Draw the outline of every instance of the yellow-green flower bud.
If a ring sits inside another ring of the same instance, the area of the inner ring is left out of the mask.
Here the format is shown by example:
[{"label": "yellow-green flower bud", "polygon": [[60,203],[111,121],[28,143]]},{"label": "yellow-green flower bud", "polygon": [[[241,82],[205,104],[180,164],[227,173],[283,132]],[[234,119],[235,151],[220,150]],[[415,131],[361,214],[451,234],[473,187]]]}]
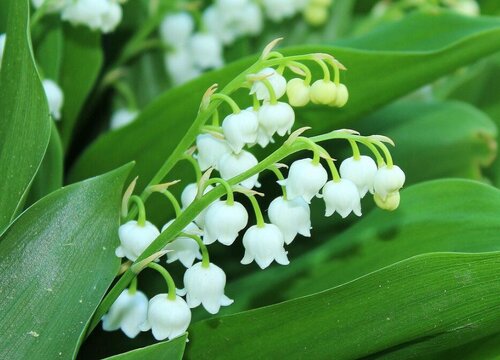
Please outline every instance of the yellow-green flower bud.
[{"label": "yellow-green flower bud", "polygon": [[344,106],[347,102],[349,97],[349,95],[347,87],[343,84],[339,84],[338,86],[337,84],[337,92],[335,100],[333,102],[328,105],[332,106],[339,107],[339,108]]},{"label": "yellow-green flower bud", "polygon": [[312,4],[309,4],[305,9],[303,14],[305,21],[309,24],[313,26],[319,26],[323,25],[327,21],[328,15],[328,8],[324,6]]},{"label": "yellow-green flower bud", "polygon": [[316,104],[327,105],[334,102],[336,98],[337,94],[337,88],[335,84],[331,81],[321,80],[317,80],[312,84],[310,94],[311,101]]},{"label": "yellow-green flower bud", "polygon": [[400,195],[399,191],[398,191],[388,194],[384,201],[382,198],[379,194],[375,193],[374,196],[374,200],[377,206],[382,209],[385,210],[392,211],[396,210],[399,206],[400,202]]},{"label": "yellow-green flower bud", "polygon": [[295,78],[290,80],[287,84],[286,92],[289,100],[289,104],[294,107],[299,107],[304,106],[308,104],[310,100],[310,91],[311,87],[305,83],[304,79]]}]

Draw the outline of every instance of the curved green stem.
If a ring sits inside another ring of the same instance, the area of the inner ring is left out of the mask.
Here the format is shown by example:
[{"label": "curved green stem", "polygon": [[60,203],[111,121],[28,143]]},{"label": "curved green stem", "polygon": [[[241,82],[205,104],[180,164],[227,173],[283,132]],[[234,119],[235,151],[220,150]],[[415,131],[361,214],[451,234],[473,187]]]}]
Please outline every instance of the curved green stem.
[{"label": "curved green stem", "polygon": [[241,111],[240,107],[237,104],[231,97],[225,94],[221,93],[216,93],[211,96],[211,99],[217,99],[225,101],[231,108],[233,113],[236,114],[240,113]]},{"label": "curved green stem", "polygon": [[200,178],[201,180],[202,173],[198,163],[194,158],[192,155],[184,154],[183,159],[188,161],[192,166],[195,172],[196,178],[196,182],[199,182]]},{"label": "curved green stem", "polygon": [[328,67],[324,61],[320,59],[315,58],[316,63],[321,67],[324,75],[323,78],[324,81],[330,81],[331,78],[330,71],[328,68]]},{"label": "curved green stem", "polygon": [[[277,166],[273,164],[272,166],[268,167],[268,170],[272,171],[276,176],[278,179],[279,180],[283,180],[285,179],[282,173]],[[284,185],[280,185],[282,190],[283,196],[284,199],[287,200],[286,186]]]},{"label": "curved green stem", "polygon": [[155,270],[160,273],[165,280],[167,284],[168,290],[168,296],[167,296],[169,300],[175,300],[176,298],[176,288],[174,280],[166,269],[160,265],[156,263],[153,262],[146,265],[150,268]]},{"label": "curved green stem", "polygon": [[128,291],[130,295],[134,295],[136,293],[137,289],[137,285],[138,281],[137,280],[137,276],[135,276],[130,283],[130,285]]},{"label": "curved green stem", "polygon": [[210,264],[210,260],[208,251],[207,247],[203,242],[199,236],[193,234],[185,233],[181,233],[180,236],[184,237],[188,237],[196,241],[201,251],[202,255],[202,267],[207,268],[208,268]]},{"label": "curved green stem", "polygon": [[212,126],[214,126],[218,128],[220,127],[220,122],[219,113],[217,109],[216,109],[213,114],[212,117]]},{"label": "curved green stem", "polygon": [[138,217],[137,224],[142,227],[145,226],[146,220],[146,213],[144,203],[140,197],[136,195],[132,195],[129,200],[129,202],[134,202],[136,205],[138,209]]},{"label": "curved green stem", "polygon": [[167,198],[171,203],[174,209],[176,217],[180,216],[180,215],[182,211],[179,203],[175,196],[168,190],[164,190],[164,191],[160,192],[167,197]]},{"label": "curved green stem", "polygon": [[137,106],[137,102],[134,94],[130,87],[124,82],[120,81],[114,83],[114,87],[127,104],[127,107],[132,110],[136,110],[138,108]]},{"label": "curved green stem", "polygon": [[383,152],[386,159],[387,167],[390,168],[393,166],[393,161],[392,156],[386,145],[382,142],[378,140],[373,140],[369,139],[368,141],[378,146],[382,151]]},{"label": "curved green stem", "polygon": [[304,71],[305,75],[304,81],[306,85],[310,85],[310,83],[312,79],[312,74],[310,69],[309,68],[309,67],[302,63],[295,61],[291,61],[290,64],[291,65],[301,69]]},{"label": "curved green stem", "polygon": [[258,111],[259,110],[261,105],[260,106],[260,102],[257,97],[255,93],[252,95],[253,101],[253,109],[254,111]]},{"label": "curved green stem", "polygon": [[333,181],[338,182],[341,180],[340,174],[339,173],[335,165],[333,160],[329,155],[327,151],[322,147],[318,145],[315,145],[322,151],[327,155],[325,158],[326,161],[331,173]]},{"label": "curved green stem", "polygon": [[256,200],[255,196],[248,194],[244,194],[247,196],[251,203],[256,217],[256,221],[257,227],[263,227],[265,226],[265,222],[259,205],[257,200]]},{"label": "curved green stem", "polygon": [[353,157],[355,160],[359,160],[360,158],[361,157],[359,148],[355,140],[350,139],[348,140],[352,148],[353,153]]},{"label": "curved green stem", "polygon": [[211,178],[205,182],[201,193],[205,193],[204,192],[208,185],[214,184],[217,183],[223,186],[225,189],[227,196],[226,202],[229,206],[234,204],[234,194],[231,186],[228,182],[221,178]]},{"label": "curved green stem", "polygon": [[268,79],[266,78],[267,79],[258,80],[262,82],[268,91],[270,95],[270,101],[269,99],[270,104],[274,104],[273,105],[277,103],[277,99],[276,94],[272,85]]},{"label": "curved green stem", "polygon": [[320,151],[316,143],[309,138],[303,137],[299,137],[295,140],[307,144],[309,151],[310,149],[313,153],[313,157],[312,162],[314,165],[318,165],[320,162],[321,157],[320,155]]}]

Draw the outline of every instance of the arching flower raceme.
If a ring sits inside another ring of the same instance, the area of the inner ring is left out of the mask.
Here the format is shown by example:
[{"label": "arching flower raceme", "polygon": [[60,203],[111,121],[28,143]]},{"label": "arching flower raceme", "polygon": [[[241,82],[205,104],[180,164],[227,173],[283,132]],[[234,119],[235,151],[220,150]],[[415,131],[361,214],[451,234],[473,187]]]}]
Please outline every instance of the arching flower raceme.
[{"label": "arching flower raceme", "polygon": [[197,159],[201,170],[204,171],[211,167],[218,169],[219,160],[226,154],[231,153],[231,149],[228,144],[225,140],[219,139],[210,134],[202,134],[197,136],[196,140],[196,144],[198,152]]},{"label": "arching flower raceme", "polygon": [[[261,76],[266,78],[270,83],[275,93],[277,99],[281,98],[285,94],[286,90],[286,79],[273,68],[265,68],[257,73],[257,76]],[[255,81],[252,86],[250,91],[250,95],[255,94],[257,99],[269,101],[270,99],[270,95],[268,90],[262,81]]]},{"label": "arching flower raceme", "polygon": [[222,124],[222,128],[227,142],[235,153],[239,153],[245,145],[255,143],[257,137],[259,124],[259,120],[255,112],[252,110],[245,109],[238,113],[228,115],[224,120]]},{"label": "arching flower raceme", "polygon": [[386,200],[387,196],[392,193],[400,190],[404,184],[405,180],[405,175],[403,171],[396,165],[390,166],[392,167],[383,166],[378,169],[374,179],[374,192],[380,196],[381,200]]},{"label": "arching flower raceme", "polygon": [[0,68],[1,68],[3,56],[5,48],[6,38],[6,34],[0,34]]},{"label": "arching flower raceme", "polygon": [[289,104],[282,102],[278,102],[274,104],[267,103],[262,106],[259,111],[258,121],[259,121],[261,127],[266,131],[269,136],[273,136],[276,131],[280,136],[284,136],[288,132],[289,134],[295,121],[295,114],[292,108]]},{"label": "arching flower raceme", "polygon": [[63,105],[64,100],[64,96],[62,91],[60,87],[53,81],[49,79],[45,79],[42,83],[48,102],[50,112],[52,116],[55,120],[59,120],[61,117],[61,109]]},{"label": "arching flower raceme", "polygon": [[169,299],[166,293],[155,295],[149,302],[147,321],[142,324],[141,329],[143,331],[148,331],[150,328],[156,340],[172,339],[181,335],[186,332],[191,320],[191,310],[183,299],[177,295],[175,299]]},{"label": "arching flower raceme", "polygon": [[[221,157],[219,162],[218,169],[223,179],[227,180],[232,178],[242,173],[258,164],[258,160],[256,159],[254,155],[244,150],[243,150],[238,154],[230,153],[226,154]],[[257,174],[241,182],[240,185],[249,189],[260,186],[260,183],[258,181],[258,174]]]},{"label": "arching flower raceme", "polygon": [[224,63],[222,55],[222,44],[214,35],[207,33],[196,33],[190,38],[188,46],[196,66],[202,69],[208,69],[221,67]]},{"label": "arching flower raceme", "polygon": [[243,244],[245,248],[245,254],[241,261],[241,263],[245,265],[255,261],[261,269],[265,269],[274,261],[282,265],[288,265],[289,261],[287,257],[287,253],[284,248],[284,238],[279,228],[273,224],[265,224],[261,228],[257,225],[250,227],[243,236]]},{"label": "arching flower raceme", "polygon": [[239,232],[248,224],[248,214],[245,208],[242,204],[235,202],[231,205],[224,201],[218,201],[209,206],[205,217],[205,233],[203,239],[204,243],[208,245],[211,244],[217,240],[221,243],[227,246],[231,245],[236,239]]},{"label": "arching flower raceme", "polygon": [[326,207],[325,216],[330,216],[335,212],[339,213],[343,218],[347,217],[353,211],[357,216],[361,216],[361,208],[359,191],[354,183],[347,179],[340,179],[340,181],[328,181],[323,188],[322,196],[325,202]]},{"label": "arching flower raceme", "polygon": [[112,0],[75,0],[67,3],[62,10],[61,16],[63,20],[68,21],[74,25],[85,25],[94,30],[99,30],[104,33],[108,33],[115,29],[121,20],[122,16],[122,9],[116,1]]},{"label": "arching flower raceme", "polygon": [[115,252],[116,256],[121,258],[126,257],[130,260],[135,261],[144,250],[158,237],[160,233],[156,226],[148,221],[145,222],[144,226],[140,226],[134,219],[120,226],[119,233],[120,244]]},{"label": "arching flower raceme", "polygon": [[374,193],[374,179],[377,172],[377,166],[374,160],[370,156],[361,155],[359,159],[355,159],[354,157],[347,158],[340,164],[340,173],[341,177],[352,181],[357,186],[361,199],[365,196],[367,192]]},{"label": "arching flower raceme", "polygon": [[146,295],[139,291],[131,292],[126,288],[118,297],[109,310],[107,314],[102,317],[102,328],[106,331],[112,331],[120,329],[130,338],[134,338],[139,334],[141,325],[143,324],[147,317],[148,305],[148,299]]},{"label": "arching flower raceme", "polygon": [[226,282],[226,276],[223,270],[219,267],[211,263],[210,263],[208,267],[203,267],[202,263],[200,262],[187,269],[184,275],[184,282],[186,293],[187,304],[192,308],[199,306],[201,304],[210,314],[217,314],[221,306],[227,306],[233,303],[233,300],[228,298],[224,293],[224,290]]},{"label": "arching flower raceme", "polygon": [[139,112],[135,111],[126,109],[120,109],[116,111],[115,111],[112,116],[110,122],[110,128],[113,129],[117,129],[125,126],[132,122],[137,116]]},{"label": "arching flower raceme", "polygon": [[[165,246],[165,250],[170,250],[167,254],[167,263],[171,263],[178,260],[187,268],[191,267],[196,259],[201,259],[201,254],[199,248],[199,246],[195,240],[189,237],[183,236],[179,236]],[[195,223],[191,222],[183,229],[184,233],[195,235],[200,235],[202,232]],[[161,231],[164,232],[175,220],[171,220],[164,225]]]},{"label": "arching flower raceme", "polygon": [[308,204],[300,197],[290,200],[286,200],[282,197],[278,197],[271,202],[268,211],[269,220],[280,229],[283,235],[285,243],[288,245],[292,242],[298,233],[306,237],[310,237],[311,221],[310,210]]},{"label": "arching flower raceme", "polygon": [[287,179],[278,181],[279,184],[286,186],[287,195],[289,199],[293,199],[297,197],[301,197],[308,203],[310,203],[311,199],[318,194],[320,190],[328,180],[328,176],[326,171],[320,163],[314,164],[311,158],[294,161],[290,167],[288,177]]},{"label": "arching flower raceme", "polygon": [[[185,187],[181,195],[181,202],[183,210],[187,208],[195,199],[198,191],[198,184],[192,183]],[[200,228],[204,228],[205,220],[205,216],[207,208],[203,209],[196,217],[194,221]],[[213,186],[209,185],[204,189],[204,194],[208,193],[209,191],[213,189]]]},{"label": "arching flower raceme", "polygon": [[310,85],[306,84],[304,80],[299,78],[295,78],[288,81],[286,91],[290,105],[295,107],[299,107],[304,106],[308,104],[310,100]]},{"label": "arching flower raceme", "polygon": [[173,14],[168,14],[161,22],[159,31],[162,39],[165,43],[175,48],[186,46],[190,37],[192,34],[195,26],[193,18],[188,13],[184,12],[181,12]]}]

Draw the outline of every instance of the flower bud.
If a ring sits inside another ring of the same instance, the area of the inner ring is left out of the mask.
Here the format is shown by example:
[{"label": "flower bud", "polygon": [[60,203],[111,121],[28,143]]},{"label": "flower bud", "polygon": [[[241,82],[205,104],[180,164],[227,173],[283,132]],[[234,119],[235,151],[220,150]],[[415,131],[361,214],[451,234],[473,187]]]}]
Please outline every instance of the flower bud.
[{"label": "flower bud", "polygon": [[292,242],[298,233],[306,237],[310,237],[311,222],[309,205],[300,197],[290,200],[286,200],[282,197],[278,197],[271,202],[268,211],[269,220],[280,229],[283,235],[285,243],[288,245]]},{"label": "flower bud", "polygon": [[[266,68],[257,73],[257,76],[261,76],[266,78],[270,83],[276,95],[276,99],[280,98],[285,94],[286,90],[286,79],[273,68]],[[250,95],[255,94],[257,99],[261,100],[270,101],[270,95],[268,90],[262,81],[257,80],[253,84],[250,91]]]},{"label": "flower bud", "polygon": [[243,244],[245,248],[245,253],[241,263],[245,265],[255,261],[261,269],[266,268],[274,261],[282,265],[288,265],[289,261],[287,257],[287,253],[284,248],[284,238],[279,228],[273,224],[264,224],[263,228],[256,225],[249,228],[243,236]]},{"label": "flower bud", "polygon": [[374,160],[370,156],[361,155],[359,159],[352,157],[345,159],[340,166],[340,173],[341,177],[352,181],[357,186],[361,199],[365,196],[368,191],[373,192],[373,185],[375,176],[377,172],[377,166]]},{"label": "flower bud", "polygon": [[[228,180],[244,172],[257,165],[258,161],[254,155],[247,151],[243,150],[239,154],[229,153],[223,155],[220,159],[218,166],[219,171],[223,179]],[[245,180],[240,183],[241,186],[251,189],[254,187],[259,187],[260,183],[258,181],[258,173]]]},{"label": "flower bud", "polygon": [[309,4],[304,11],[304,18],[309,25],[315,26],[319,26],[324,25],[328,17],[328,8],[324,6],[313,4]]},{"label": "flower bud", "polygon": [[287,83],[287,87],[286,91],[290,105],[295,107],[299,107],[304,106],[308,104],[310,100],[310,85],[307,85],[303,79],[298,78],[294,78]]},{"label": "flower bud", "polygon": [[217,314],[221,306],[227,306],[233,303],[233,300],[228,298],[224,293],[224,290],[226,282],[226,276],[223,270],[219,267],[211,263],[210,263],[208,267],[203,267],[202,263],[200,262],[187,269],[184,275],[184,281],[187,303],[191,309],[198,306],[201,304],[210,314]]},{"label": "flower bud", "polygon": [[112,331],[120,329],[130,338],[134,338],[139,334],[141,325],[146,321],[148,308],[148,299],[145,294],[139,291],[132,293],[126,288],[117,298],[110,308],[107,314],[102,317],[102,328],[106,331]]},{"label": "flower bud", "polygon": [[[196,259],[201,260],[202,257],[200,251],[198,243],[192,238],[184,236],[179,236],[165,246],[165,250],[170,250],[167,254],[167,263],[171,263],[178,260],[187,268],[191,267]],[[202,231],[192,221],[184,228],[182,232],[194,235],[201,235]],[[161,232],[164,232],[175,220],[171,220],[163,226]]]},{"label": "flower bud", "polygon": [[42,83],[48,102],[49,110],[54,120],[59,120],[61,116],[61,109],[63,105],[64,99],[63,93],[61,89],[54,81],[48,79],[44,79]]},{"label": "flower bud", "polygon": [[311,101],[315,104],[327,105],[331,103],[336,99],[337,93],[337,88],[335,84],[331,81],[327,81],[322,79],[323,80],[318,80],[313,83],[311,87],[310,95]]},{"label": "flower bud", "polygon": [[141,330],[146,331],[151,329],[154,337],[156,340],[173,339],[185,333],[191,321],[191,310],[183,299],[177,295],[175,299],[169,299],[167,294],[163,293],[155,296],[149,301],[147,321],[141,326]]},{"label": "flower bud", "polygon": [[224,135],[228,143],[234,152],[238,153],[241,151],[245,144],[251,144],[256,142],[259,124],[259,120],[255,112],[252,110],[245,109],[238,113],[228,115],[224,120],[222,124]]},{"label": "flower bud", "polygon": [[337,92],[335,100],[331,103],[330,102],[329,106],[340,107],[338,108],[345,106],[348,100],[349,96],[348,90],[347,88],[344,84],[340,84],[338,85],[337,86]]},{"label": "flower bud", "polygon": [[190,14],[186,12],[178,12],[180,13],[169,14],[161,21],[159,32],[160,32],[160,36],[165,43],[175,48],[182,47],[186,45],[194,29],[194,21]]},{"label": "flower bud", "polygon": [[405,173],[396,165],[390,166],[392,167],[383,166],[378,169],[374,179],[374,189],[375,193],[379,195],[380,199],[385,201],[388,195],[392,193],[400,190],[404,184],[405,180]]},{"label": "flower bud", "polygon": [[293,199],[297,197],[302,197],[308,204],[313,197],[317,195],[328,179],[328,175],[326,171],[320,163],[314,164],[311,158],[294,161],[290,167],[288,177],[287,179],[278,181],[279,185],[285,185],[288,198]]},{"label": "flower bud", "polygon": [[220,159],[223,155],[231,153],[231,149],[228,144],[225,140],[219,139],[209,134],[202,134],[197,136],[196,140],[196,144],[198,152],[197,159],[201,170],[204,171],[211,167],[218,169],[218,163]]},{"label": "flower bud", "polygon": [[117,129],[125,126],[132,122],[132,121],[137,117],[138,113],[137,111],[133,111],[126,109],[120,109],[116,111],[115,111],[112,116],[110,122],[110,128],[113,129]]},{"label": "flower bud", "polygon": [[266,131],[269,136],[273,136],[276,131],[280,136],[282,136],[290,132],[295,120],[295,114],[292,108],[289,104],[282,102],[278,102],[274,104],[267,103],[262,106],[259,111],[259,115],[258,120],[262,128]]},{"label": "flower bud", "polygon": [[323,188],[322,196],[324,199],[326,207],[325,216],[331,216],[335,211],[344,218],[348,216],[352,212],[358,216],[361,216],[361,206],[359,193],[355,184],[351,181],[347,179],[340,179],[340,181],[328,181]]},{"label": "flower bud", "polygon": [[239,232],[244,229],[248,222],[248,215],[247,211],[243,205],[237,202],[230,205],[225,201],[219,201],[211,204],[206,213],[205,220],[205,234],[203,239],[204,243],[208,245],[211,244],[217,240],[224,245],[229,246],[233,244],[237,237]]},{"label": "flower bud", "polygon": [[375,193],[374,196],[374,200],[377,206],[382,209],[385,210],[392,211],[396,210],[399,206],[400,202],[400,195],[399,191],[398,191],[388,194],[385,200],[381,198],[379,194]]},{"label": "flower bud", "polygon": [[144,226],[140,226],[135,220],[131,220],[119,227],[119,234],[120,244],[115,252],[116,256],[121,258],[126,257],[131,261],[135,261],[150,244],[158,237],[160,233],[156,226],[148,221],[145,222]]},{"label": "flower bud", "polygon": [[202,69],[220,68],[224,63],[222,53],[223,50],[221,42],[213,35],[208,33],[196,33],[191,38],[189,42],[189,49],[195,65]]}]

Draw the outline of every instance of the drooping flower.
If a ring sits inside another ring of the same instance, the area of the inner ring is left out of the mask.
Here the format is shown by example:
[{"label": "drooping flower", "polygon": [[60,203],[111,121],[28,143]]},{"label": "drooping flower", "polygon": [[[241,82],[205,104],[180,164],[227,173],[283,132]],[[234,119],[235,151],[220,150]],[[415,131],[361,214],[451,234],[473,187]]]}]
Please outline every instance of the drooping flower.
[{"label": "drooping flower", "polygon": [[298,160],[292,163],[289,170],[288,178],[277,182],[280,184],[286,186],[287,195],[289,199],[293,199],[297,197],[301,197],[308,203],[310,203],[311,199],[318,194],[320,190],[328,180],[328,176],[326,171],[320,163],[314,164],[312,159],[308,158]]},{"label": "drooping flower", "polygon": [[275,22],[280,22],[285,19],[291,17],[297,13],[298,9],[295,1],[291,0],[263,0],[262,4],[268,18]]},{"label": "drooping flower", "polygon": [[191,320],[191,310],[182,298],[178,296],[174,299],[169,299],[167,294],[163,293],[155,296],[149,301],[148,313],[147,320],[142,324],[141,329],[143,331],[148,331],[150,328],[156,340],[172,339],[181,335],[186,332]]},{"label": "drooping flower", "polygon": [[335,98],[332,102],[328,104],[330,106],[339,107],[339,108],[344,106],[347,102],[349,98],[349,95],[347,87],[343,84],[340,84],[336,86],[336,94]]},{"label": "drooping flower", "polygon": [[198,152],[197,159],[200,167],[202,171],[204,171],[211,167],[218,169],[218,165],[221,158],[226,154],[231,153],[231,149],[228,144],[225,140],[219,139],[210,134],[199,134],[196,139],[196,144]]},{"label": "drooping flower", "polygon": [[311,89],[310,85],[307,85],[303,79],[295,78],[288,81],[286,91],[290,105],[295,107],[299,107],[304,106],[308,104],[310,100],[310,89]]},{"label": "drooping flower", "polygon": [[146,295],[139,291],[132,292],[127,289],[125,289],[111,306],[107,314],[102,317],[102,328],[106,331],[112,331],[120,329],[130,338],[134,338],[139,334],[141,325],[143,324],[147,317],[148,305],[148,299]]},{"label": "drooping flower", "polygon": [[196,307],[202,304],[207,311],[212,314],[216,314],[219,310],[221,306],[227,306],[233,303],[233,300],[228,298],[224,293],[224,290],[226,282],[226,276],[223,270],[219,267],[211,263],[206,267],[203,266],[201,262],[200,262],[187,269],[184,275],[184,282],[186,293],[187,304],[192,308]]},{"label": "drooping flower", "polygon": [[352,181],[357,186],[361,199],[365,196],[367,192],[373,193],[374,179],[377,172],[377,166],[374,160],[368,156],[362,155],[357,159],[353,157],[347,158],[340,164],[340,173],[341,177]]},{"label": "drooping flower", "polygon": [[246,144],[251,144],[255,142],[257,138],[259,124],[259,120],[256,114],[253,110],[245,109],[240,112],[228,115],[224,120],[222,124],[222,129],[227,142],[235,153],[239,153]]},{"label": "drooping flower", "polygon": [[267,133],[267,134],[272,137],[276,131],[280,136],[284,136],[288,132],[289,134],[295,121],[295,114],[292,108],[289,104],[282,102],[278,102],[275,104],[265,103],[260,107],[258,119],[260,125]]},{"label": "drooping flower", "polygon": [[[192,183],[187,185],[184,189],[181,194],[181,202],[183,210],[187,208],[195,199],[198,191],[198,184]],[[205,216],[207,208],[203,209],[196,217],[194,221],[200,228],[204,228],[205,220]],[[213,189],[213,186],[209,185],[204,189],[204,194],[208,193],[209,191]]]},{"label": "drooping flower", "polygon": [[[221,157],[218,165],[218,169],[223,179],[227,180],[239,175],[258,164],[258,160],[256,159],[254,155],[247,151],[243,150],[238,154],[231,153],[225,154]],[[256,186],[258,187],[261,185],[258,181],[258,173],[246,179],[239,184],[242,186],[251,189]]]},{"label": "drooping flower", "polygon": [[255,261],[261,269],[266,268],[274,261],[282,265],[288,265],[289,261],[287,257],[287,253],[284,248],[284,238],[282,233],[276,225],[272,224],[265,224],[261,228],[257,225],[250,227],[245,233],[243,237],[243,244],[245,248],[245,254],[241,261],[241,263],[245,265]]},{"label": "drooping flower", "polygon": [[63,20],[69,21],[74,25],[85,25],[94,30],[99,30],[104,33],[108,33],[115,29],[121,20],[122,16],[122,10],[119,4],[113,0],[75,0],[67,3],[62,10],[61,16]]},{"label": "drooping flower", "polygon": [[[286,90],[286,79],[273,68],[265,68],[257,73],[257,76],[262,77],[268,80],[272,87],[275,93],[277,99],[281,98],[285,94]],[[261,100],[270,101],[270,96],[269,91],[262,81],[254,81],[249,94],[256,94],[257,99]]]},{"label": "drooping flower", "polygon": [[45,11],[48,13],[51,13],[56,12],[60,10],[66,5],[67,1],[68,0],[32,0],[33,7],[37,9],[41,7],[44,3],[49,3],[46,5],[48,5]]},{"label": "drooping flower", "polygon": [[405,180],[405,175],[401,168],[396,165],[389,166],[383,166],[378,169],[374,179],[374,189],[375,193],[379,195],[382,200],[386,200],[387,196],[392,193],[400,190],[404,184]]},{"label": "drooping flower", "polygon": [[189,51],[185,48],[177,48],[165,55],[164,57],[166,70],[174,84],[181,84],[193,79],[197,77],[201,74],[201,70],[194,65],[193,59]]},{"label": "drooping flower", "polygon": [[158,237],[160,233],[156,226],[148,221],[145,222],[144,226],[139,225],[136,220],[131,220],[119,227],[119,235],[120,243],[115,252],[116,256],[121,258],[126,257],[130,260],[135,261],[146,248]]},{"label": "drooping flower", "polygon": [[159,31],[162,39],[165,43],[175,48],[178,48],[186,46],[190,37],[192,34],[195,26],[194,21],[190,14],[186,12],[177,12],[179,13],[168,14],[161,22]]},{"label": "drooping flower", "polygon": [[332,103],[336,100],[337,92],[337,88],[334,82],[321,79],[315,81],[311,86],[310,93],[310,97],[311,101],[315,104],[327,105]]},{"label": "drooping flower", "polygon": [[223,51],[222,44],[215,36],[209,33],[196,33],[190,38],[188,46],[195,65],[203,70],[221,67],[224,63],[222,52]]},{"label": "drooping flower", "polygon": [[288,245],[292,242],[298,233],[306,237],[310,237],[311,219],[309,206],[301,196],[291,200],[287,200],[282,197],[278,197],[273,200],[270,205],[268,211],[269,220],[280,229],[283,235],[285,243]]},{"label": "drooping flower", "polygon": [[352,212],[358,216],[361,216],[361,208],[359,191],[356,186],[351,180],[345,179],[341,179],[338,181],[328,181],[323,188],[322,196],[325,202],[326,207],[325,216],[331,216],[335,211],[344,218],[348,216]]},{"label": "drooping flower", "polygon": [[400,202],[400,195],[399,191],[395,191],[388,194],[384,201],[379,195],[380,194],[375,193],[374,196],[374,200],[377,206],[382,209],[385,210],[392,211],[396,210],[399,206]]},{"label": "drooping flower", "polygon": [[[184,236],[179,236],[165,246],[165,250],[170,250],[167,254],[167,263],[171,263],[178,260],[187,268],[191,267],[196,259],[202,259],[199,246],[195,240],[190,237]],[[195,223],[191,222],[183,229],[184,233],[195,235],[200,235],[202,232]],[[171,220],[163,226],[161,231],[164,232],[175,220]]]},{"label": "drooping flower", "polygon": [[60,87],[53,81],[49,79],[44,79],[42,83],[48,102],[49,110],[52,116],[55,120],[59,120],[61,117],[61,109],[63,105],[64,100],[64,96],[62,91]]},{"label": "drooping flower", "polygon": [[113,129],[117,129],[125,126],[132,122],[137,116],[138,112],[133,110],[125,109],[120,109],[116,111],[115,111],[112,116],[110,122],[110,128]]},{"label": "drooping flower", "polygon": [[211,244],[217,240],[221,243],[227,246],[231,245],[236,239],[239,232],[248,224],[248,214],[244,206],[236,201],[231,205],[224,201],[219,201],[211,204],[206,213],[205,220],[205,233],[203,239],[204,243],[208,245]]}]

